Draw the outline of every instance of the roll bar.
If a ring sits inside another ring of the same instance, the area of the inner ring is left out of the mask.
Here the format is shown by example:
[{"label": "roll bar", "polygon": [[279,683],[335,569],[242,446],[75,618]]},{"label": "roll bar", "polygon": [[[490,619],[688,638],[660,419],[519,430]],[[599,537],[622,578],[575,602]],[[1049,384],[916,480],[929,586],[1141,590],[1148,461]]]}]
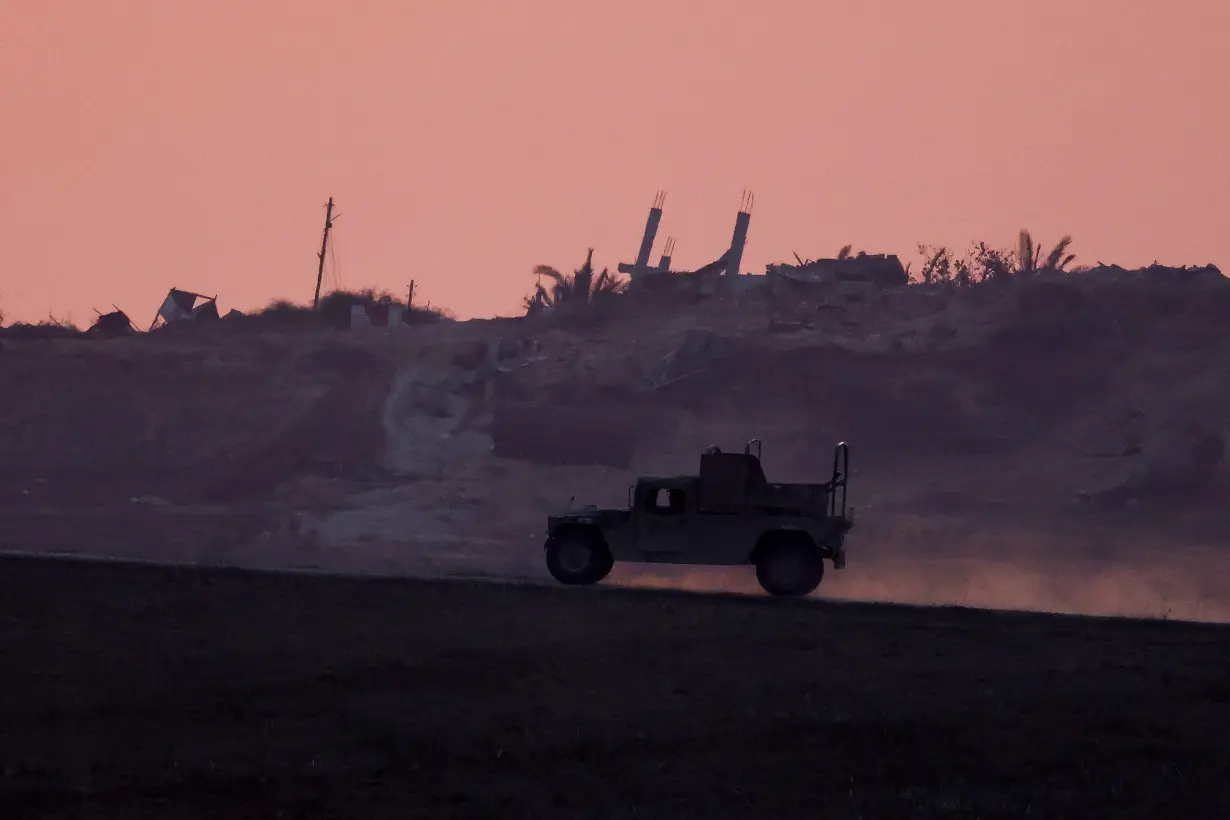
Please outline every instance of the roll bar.
[{"label": "roll bar", "polygon": [[745,443],[745,455],[750,455],[752,445],[755,444],[757,449],[756,456],[758,461],[762,461],[761,455],[762,453],[762,442],[758,438],[754,438]]},{"label": "roll bar", "polygon": [[[849,449],[847,443],[843,441],[837,444],[834,451],[833,472],[829,497],[829,515],[833,517],[840,516],[845,517],[847,513],[847,485],[849,473]],[[840,504],[838,504],[838,492],[840,487]]]}]

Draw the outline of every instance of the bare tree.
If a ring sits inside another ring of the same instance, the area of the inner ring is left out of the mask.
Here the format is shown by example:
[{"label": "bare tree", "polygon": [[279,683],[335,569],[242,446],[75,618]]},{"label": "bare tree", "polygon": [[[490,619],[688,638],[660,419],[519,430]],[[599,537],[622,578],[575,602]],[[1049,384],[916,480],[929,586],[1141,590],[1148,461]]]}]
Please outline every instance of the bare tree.
[{"label": "bare tree", "polygon": [[919,253],[925,258],[919,274],[920,281],[924,284],[942,283],[952,281],[953,277],[953,260],[951,252],[946,247],[932,248],[921,243],[918,247]]}]

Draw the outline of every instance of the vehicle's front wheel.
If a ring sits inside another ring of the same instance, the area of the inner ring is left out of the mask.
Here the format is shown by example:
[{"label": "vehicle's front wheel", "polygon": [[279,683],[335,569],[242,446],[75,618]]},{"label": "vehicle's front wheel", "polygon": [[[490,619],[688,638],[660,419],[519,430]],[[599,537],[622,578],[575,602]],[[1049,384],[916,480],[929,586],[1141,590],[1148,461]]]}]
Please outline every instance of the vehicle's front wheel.
[{"label": "vehicle's front wheel", "polygon": [[593,530],[572,529],[550,537],[546,545],[546,561],[549,572],[559,582],[568,585],[586,585],[600,582],[610,573],[614,563],[609,550],[599,534]]},{"label": "vehicle's front wheel", "polygon": [[774,596],[795,597],[805,596],[816,590],[822,580],[824,571],[823,557],[819,548],[806,537],[778,536],[763,545],[756,558],[756,573],[759,583],[766,592]]}]

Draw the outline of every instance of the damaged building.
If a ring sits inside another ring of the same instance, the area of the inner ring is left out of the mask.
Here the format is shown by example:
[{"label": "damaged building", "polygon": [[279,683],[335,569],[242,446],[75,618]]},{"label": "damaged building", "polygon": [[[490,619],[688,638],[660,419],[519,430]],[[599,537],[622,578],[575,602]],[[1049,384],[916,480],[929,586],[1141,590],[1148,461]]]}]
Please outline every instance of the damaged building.
[{"label": "damaged building", "polygon": [[150,326],[149,331],[172,324],[183,322],[199,322],[217,320],[219,316],[216,297],[210,297],[176,288],[171,288]]}]

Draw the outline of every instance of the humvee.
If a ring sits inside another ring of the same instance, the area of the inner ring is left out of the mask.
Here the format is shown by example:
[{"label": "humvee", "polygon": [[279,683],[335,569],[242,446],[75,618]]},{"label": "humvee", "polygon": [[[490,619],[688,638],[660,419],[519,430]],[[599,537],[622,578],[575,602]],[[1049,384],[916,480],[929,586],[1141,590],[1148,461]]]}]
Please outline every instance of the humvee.
[{"label": "humvee", "polygon": [[616,561],[721,566],[754,565],[759,584],[771,595],[802,596],[812,593],[821,582],[826,558],[838,569],[845,567],[844,539],[853,525],[852,509],[847,508],[849,449],[844,441],[835,446],[831,480],[823,483],[768,483],[761,466],[761,441],[752,439],[739,454],[710,447],[701,456],[698,476],[642,477],[628,490],[628,509],[601,509],[591,506],[548,517],[545,551],[548,570],[557,581],[570,585],[589,585],[605,579]]}]

